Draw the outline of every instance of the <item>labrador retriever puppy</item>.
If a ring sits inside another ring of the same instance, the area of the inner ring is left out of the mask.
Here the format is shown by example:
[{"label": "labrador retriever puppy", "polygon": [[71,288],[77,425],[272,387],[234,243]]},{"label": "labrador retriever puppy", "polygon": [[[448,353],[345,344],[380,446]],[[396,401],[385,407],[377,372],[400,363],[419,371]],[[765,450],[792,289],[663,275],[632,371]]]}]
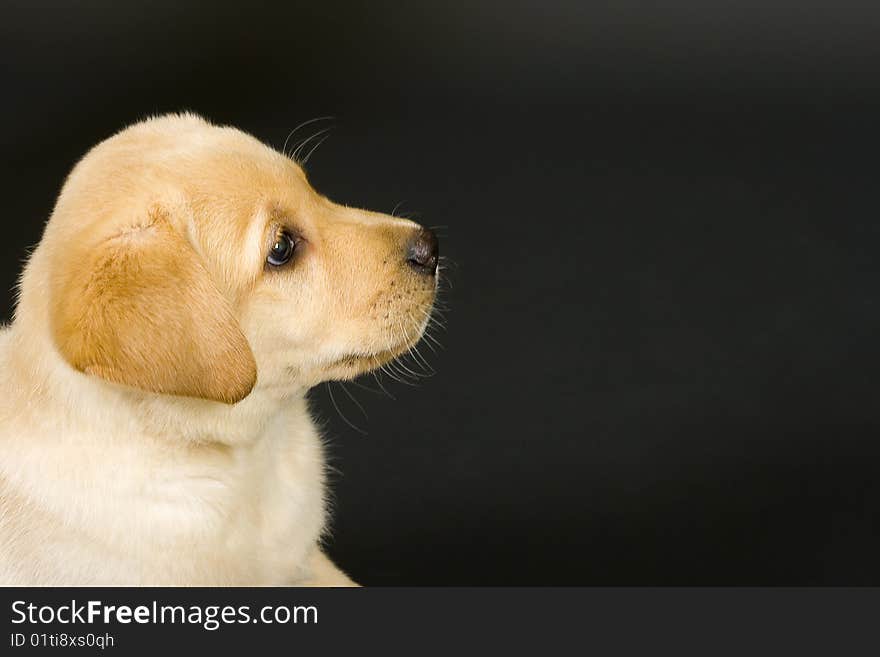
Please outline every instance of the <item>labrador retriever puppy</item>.
[{"label": "labrador retriever puppy", "polygon": [[395,359],[418,342],[430,318],[437,284],[438,243],[434,233],[407,220],[337,205],[313,190],[298,163],[237,129],[216,126],[193,114],[153,117],[124,130],[93,148],[70,173],[41,239],[22,275],[14,320],[0,335],[0,585],[353,585],[352,581],[322,553],[320,543],[326,520],[325,468],[320,437],[307,409],[306,391],[319,382],[352,378]]}]

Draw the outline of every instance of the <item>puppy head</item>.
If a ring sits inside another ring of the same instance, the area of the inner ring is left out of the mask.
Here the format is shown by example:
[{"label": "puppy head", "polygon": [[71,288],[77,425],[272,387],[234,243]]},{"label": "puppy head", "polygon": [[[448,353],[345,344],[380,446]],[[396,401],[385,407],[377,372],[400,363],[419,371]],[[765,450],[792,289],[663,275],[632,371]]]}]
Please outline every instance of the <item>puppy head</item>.
[{"label": "puppy head", "polygon": [[279,389],[308,387],[323,380],[351,378],[379,366],[408,350],[421,336],[430,315],[436,289],[437,241],[433,234],[410,221],[337,205],[314,191],[298,164],[236,129],[213,126],[192,114],[152,119],[128,128],[94,148],[75,168],[65,184],[43,238],[28,267],[47,267],[49,320],[55,346],[68,363],[84,373],[147,391],[233,403],[246,397],[255,386]]}]

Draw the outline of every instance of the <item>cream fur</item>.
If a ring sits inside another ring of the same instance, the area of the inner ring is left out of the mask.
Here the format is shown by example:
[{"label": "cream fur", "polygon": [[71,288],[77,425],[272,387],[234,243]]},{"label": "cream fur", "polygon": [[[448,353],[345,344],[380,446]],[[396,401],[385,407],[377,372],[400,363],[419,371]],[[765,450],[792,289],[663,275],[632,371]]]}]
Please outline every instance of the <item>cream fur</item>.
[{"label": "cream fur", "polygon": [[[66,183],[42,239],[24,271],[14,322],[0,333],[0,583],[8,585],[352,585],[351,580],[322,554],[319,543],[326,524],[323,446],[305,405],[307,388],[323,380],[354,377],[399,355],[421,337],[433,302],[436,282],[407,269],[402,252],[415,224],[392,217],[335,205],[312,190],[298,165],[236,129],[213,126],[194,115],[172,115],[141,122],[97,146],[77,165]],[[279,223],[294,227],[305,239],[295,262],[276,272],[263,264]],[[175,288],[176,274],[154,267],[158,253],[183,267],[198,261],[193,281],[216,297]],[[96,276],[90,258],[104,248],[113,268],[125,257],[133,260],[124,275]],[[114,315],[116,304],[138,298],[123,320]],[[169,227],[167,236],[151,221],[158,207]],[[230,352],[222,342],[242,334],[247,342]],[[178,335],[152,327],[162,322],[180,324]],[[221,328],[201,334],[206,312]],[[143,283],[146,270],[158,272],[159,281]],[[94,320],[103,303],[106,317]]]}]

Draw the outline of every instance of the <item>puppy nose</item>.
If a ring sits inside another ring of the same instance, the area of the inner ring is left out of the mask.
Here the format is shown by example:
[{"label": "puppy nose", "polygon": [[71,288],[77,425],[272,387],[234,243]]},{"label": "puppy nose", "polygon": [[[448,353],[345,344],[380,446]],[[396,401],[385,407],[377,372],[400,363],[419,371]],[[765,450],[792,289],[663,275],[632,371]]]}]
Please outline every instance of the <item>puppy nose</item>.
[{"label": "puppy nose", "polygon": [[407,250],[407,261],[410,266],[417,271],[424,274],[432,275],[436,272],[438,261],[439,245],[437,236],[432,230],[421,227],[416,232],[409,242]]}]

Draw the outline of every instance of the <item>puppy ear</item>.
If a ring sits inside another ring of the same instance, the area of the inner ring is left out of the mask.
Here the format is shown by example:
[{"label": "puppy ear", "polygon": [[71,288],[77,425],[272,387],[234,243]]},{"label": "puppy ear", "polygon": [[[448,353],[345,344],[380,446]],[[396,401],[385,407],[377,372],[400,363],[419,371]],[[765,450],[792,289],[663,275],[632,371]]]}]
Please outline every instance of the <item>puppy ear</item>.
[{"label": "puppy ear", "polygon": [[228,403],[238,402],[249,394],[256,382],[256,361],[230,307],[190,244],[173,229],[163,211],[155,208],[146,221],[72,256],[52,287],[51,320],[55,341],[62,355],[76,370],[151,392],[202,398]]}]

